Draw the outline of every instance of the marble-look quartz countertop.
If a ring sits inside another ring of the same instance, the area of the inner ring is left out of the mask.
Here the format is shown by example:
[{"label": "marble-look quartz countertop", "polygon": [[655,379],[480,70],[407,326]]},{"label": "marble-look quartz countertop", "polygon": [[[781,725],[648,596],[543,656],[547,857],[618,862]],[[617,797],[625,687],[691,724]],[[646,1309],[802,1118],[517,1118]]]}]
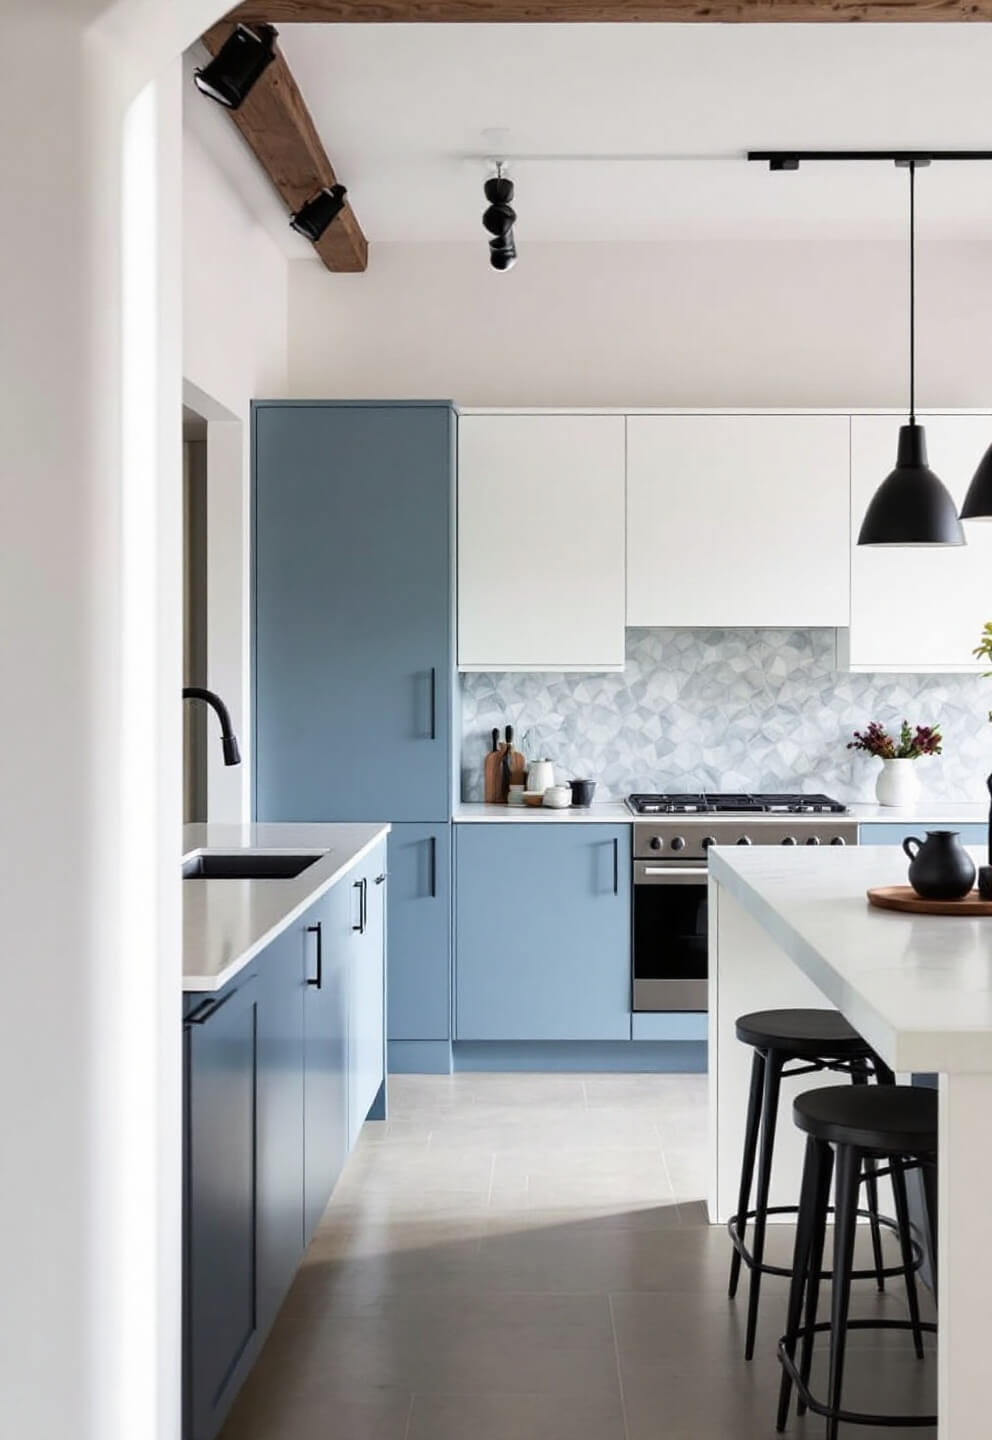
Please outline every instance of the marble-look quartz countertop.
[{"label": "marble-look quartz countertop", "polygon": [[[868,887],[906,883],[907,862],[899,847],[867,846],[845,849],[728,848],[712,850],[709,859],[710,886],[723,886],[895,1070],[954,1073],[992,1072],[992,919],[904,914],[876,909],[866,902]],[[970,850],[976,864],[986,863],[984,848]]]},{"label": "marble-look quartz countertop", "polygon": [[219,990],[314,901],[354,868],[389,831],[389,824],[201,824],[184,826],[183,860],[202,851],[320,852],[322,857],[292,879],[183,879],[183,990],[194,992]]},{"label": "marble-look quartz countertop", "polygon": [[[591,807],[559,809],[465,802],[455,805],[453,816],[455,823],[476,822],[553,821],[558,823],[569,822],[629,823],[636,819],[661,818],[670,821],[679,817],[634,817],[623,801],[595,801]],[[910,807],[897,808],[864,803],[850,803],[846,817],[860,824],[887,823],[902,825],[951,826],[986,822],[989,811],[988,804],[964,801],[921,801]],[[752,814],[747,817],[749,824],[765,821],[781,823],[784,817],[779,814]]]}]

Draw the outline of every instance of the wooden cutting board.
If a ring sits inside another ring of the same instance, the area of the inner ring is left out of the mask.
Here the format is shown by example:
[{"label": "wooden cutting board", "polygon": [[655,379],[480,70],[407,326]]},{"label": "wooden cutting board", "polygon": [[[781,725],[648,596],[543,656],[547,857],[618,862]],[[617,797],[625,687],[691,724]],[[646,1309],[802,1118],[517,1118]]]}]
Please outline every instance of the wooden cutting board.
[{"label": "wooden cutting board", "polygon": [[503,755],[507,748],[505,742],[500,742],[498,749],[494,751],[490,750],[486,755],[484,763],[484,799],[486,803],[498,803],[505,802],[506,796],[503,792]]},{"label": "wooden cutting board", "polygon": [[876,907],[910,913],[965,916],[992,916],[992,901],[981,898],[977,890],[973,890],[963,899],[951,901],[927,900],[920,896],[909,886],[872,887],[866,892],[869,903]]}]

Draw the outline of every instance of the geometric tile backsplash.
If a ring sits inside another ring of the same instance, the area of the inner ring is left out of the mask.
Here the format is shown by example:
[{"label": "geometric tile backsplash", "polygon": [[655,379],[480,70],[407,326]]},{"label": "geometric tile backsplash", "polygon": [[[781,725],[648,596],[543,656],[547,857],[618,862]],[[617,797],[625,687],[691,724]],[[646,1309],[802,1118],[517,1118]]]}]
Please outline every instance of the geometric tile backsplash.
[{"label": "geometric tile backsplash", "polygon": [[626,667],[623,673],[465,673],[460,677],[462,705],[462,799],[482,800],[482,766],[494,726],[515,725],[516,743],[528,759],[547,756],[555,761],[560,777],[583,776],[598,780],[596,799],[620,798],[636,790],[822,790],[844,801],[873,801],[878,761],[845,748],[852,733],[874,718],[888,724],[939,724],[944,737],[944,755],[917,761],[924,798],[986,800],[985,778],[992,769],[992,681],[977,675],[866,674],[837,671],[834,630],[686,630],[630,628],[626,633]]}]

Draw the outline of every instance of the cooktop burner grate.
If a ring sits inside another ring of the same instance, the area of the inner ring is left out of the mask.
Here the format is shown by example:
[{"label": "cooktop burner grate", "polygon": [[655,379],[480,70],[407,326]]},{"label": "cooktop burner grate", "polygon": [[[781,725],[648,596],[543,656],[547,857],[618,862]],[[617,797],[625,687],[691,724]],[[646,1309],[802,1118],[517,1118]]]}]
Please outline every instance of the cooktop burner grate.
[{"label": "cooktop burner grate", "polygon": [[641,815],[676,814],[745,814],[749,813],[786,814],[847,814],[846,806],[824,794],[791,792],[781,793],[728,793],[690,792],[686,793],[635,793],[628,797],[627,804],[633,813]]}]

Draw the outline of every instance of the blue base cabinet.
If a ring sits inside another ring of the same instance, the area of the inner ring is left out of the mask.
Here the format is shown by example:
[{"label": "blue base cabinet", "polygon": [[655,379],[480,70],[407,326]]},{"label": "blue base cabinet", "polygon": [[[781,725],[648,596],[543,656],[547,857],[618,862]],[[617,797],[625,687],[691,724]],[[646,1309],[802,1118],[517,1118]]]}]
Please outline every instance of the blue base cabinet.
[{"label": "blue base cabinet", "polygon": [[450,1034],[451,827],[446,824],[401,824],[394,826],[388,838],[389,874],[389,946],[388,1035],[390,1041],[448,1041]]},{"label": "blue base cabinet", "polygon": [[631,1040],[631,865],[629,827],[590,823],[561,825],[520,823],[466,824],[456,827],[455,1004],[457,1041],[570,1040]]},{"label": "blue base cabinet", "polygon": [[953,829],[959,832],[962,844],[966,846],[980,846],[985,844],[988,836],[988,827],[983,824],[966,823],[961,825],[947,824],[936,825],[919,822],[912,824],[880,822],[869,822],[859,826],[859,845],[901,845],[904,839],[909,836],[924,838],[928,829]]},{"label": "blue base cabinet", "polygon": [[196,1440],[215,1434],[251,1361],[259,1324],[256,1283],[256,1119],[258,987],[254,977],[189,1012],[184,1023],[184,1060],[187,1097],[185,1167],[186,1224],[185,1229],[187,1334],[197,1340],[185,1350],[184,1399],[188,1434]]},{"label": "blue base cabinet", "polygon": [[353,872],[316,901],[220,992],[184,996],[184,1295],[183,1392],[184,1440],[214,1440],[266,1337],[370,1107],[381,1104],[385,1079],[385,956],[384,907],[386,846],[378,845]]}]

